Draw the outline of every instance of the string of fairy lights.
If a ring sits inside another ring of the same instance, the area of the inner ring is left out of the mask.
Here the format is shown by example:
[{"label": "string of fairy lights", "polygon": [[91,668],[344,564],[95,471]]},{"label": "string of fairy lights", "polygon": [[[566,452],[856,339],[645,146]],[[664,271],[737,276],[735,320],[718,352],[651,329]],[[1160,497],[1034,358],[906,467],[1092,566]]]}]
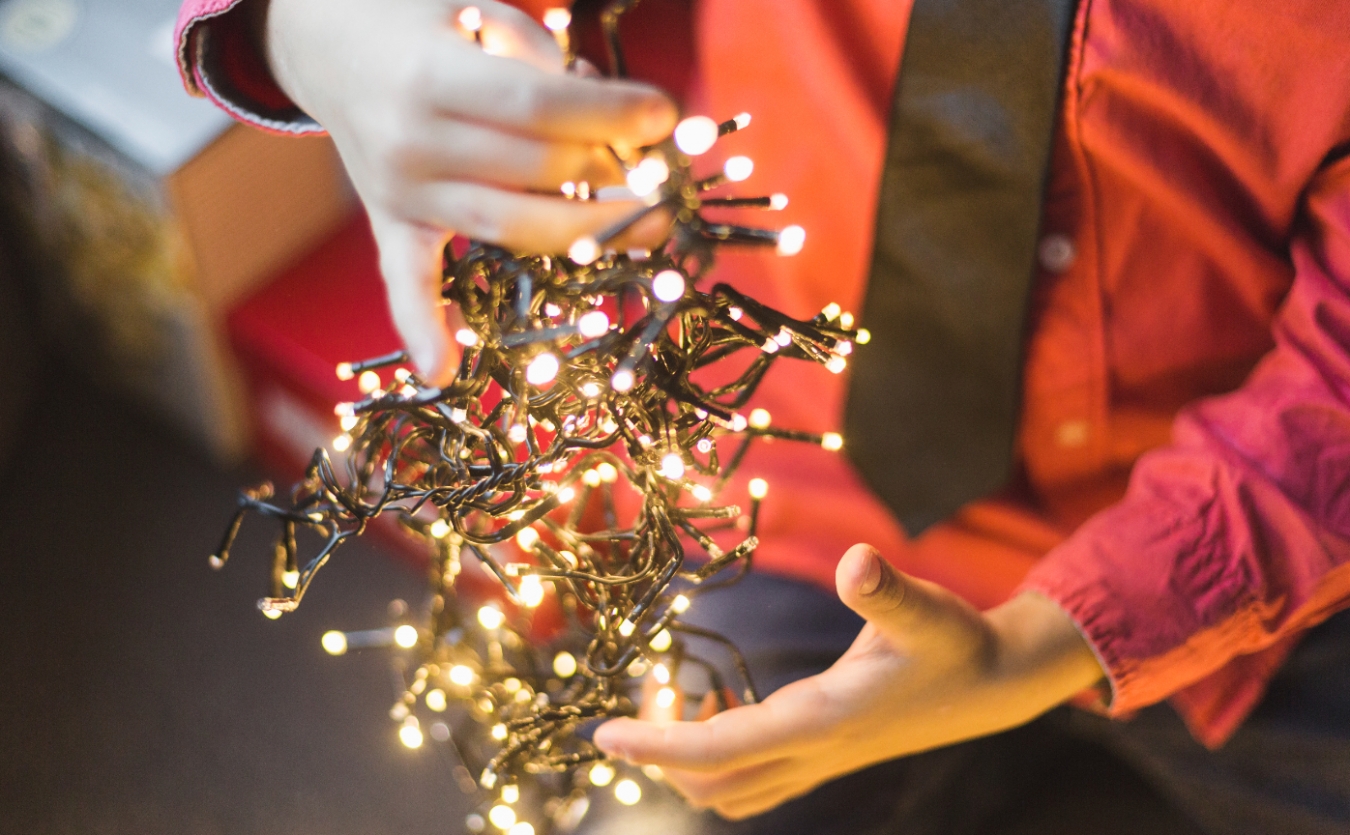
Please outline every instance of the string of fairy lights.
[{"label": "string of fairy lights", "polygon": [[[357,380],[364,399],[336,407],[341,430],[329,449],[317,449],[302,480],[278,501],[270,484],[246,490],[211,565],[223,567],[246,515],[257,514],[277,522],[270,593],[258,605],[269,618],[296,609],[318,572],[342,545],[386,513],[431,549],[426,610],[393,628],[325,634],[323,648],[335,656],[361,647],[397,645],[415,659],[391,714],[404,745],[419,749],[428,735],[452,754],[459,785],[480,797],[466,827],[522,835],[573,830],[586,814],[592,790],[605,789],[629,806],[642,797],[641,772],[607,761],[579,730],[598,719],[635,714],[647,678],[658,708],[677,704],[676,678],[683,667],[702,668],[709,697],[724,709],[731,695],[749,703],[759,697],[732,641],[682,621],[700,596],[735,582],[751,569],[766,481],[750,479],[746,507],[722,500],[754,441],[774,437],[842,449],[841,436],[779,429],[764,409],[744,410],[764,376],[779,358],[803,359],[841,373],[854,346],[869,339],[836,304],[803,321],[761,304],[722,282],[703,287],[717,246],[744,244],[796,255],[806,239],[801,227],[767,230],[708,220],[706,208],[783,209],[786,197],[725,198],[715,192],[752,175],[752,160],[734,155],[712,176],[695,176],[694,160],[751,122],[744,113],[721,123],[699,115],[683,120],[666,143],[616,155],[627,174],[627,193],[644,206],[613,228],[576,241],[565,256],[522,254],[474,241],[458,256],[447,247],[443,297],[457,306],[466,326],[455,335],[462,355],[454,382],[437,388],[407,369],[403,353],[338,366],[338,377]],[[617,251],[613,242],[640,220],[660,212],[670,219],[669,241],[657,251]],[[617,21],[637,0],[618,0],[600,16],[616,75],[625,72]],[[558,8],[544,16],[571,66],[574,60],[570,13]],[[715,664],[691,650],[691,639],[723,648],[738,676],[726,683]],[[462,34],[482,44],[483,14],[470,6],[457,16]],[[604,195],[583,182],[562,185],[565,199],[594,200]],[[472,574],[489,577],[494,594],[474,596],[463,581]],[[318,535],[314,554],[302,561],[300,539]]]}]

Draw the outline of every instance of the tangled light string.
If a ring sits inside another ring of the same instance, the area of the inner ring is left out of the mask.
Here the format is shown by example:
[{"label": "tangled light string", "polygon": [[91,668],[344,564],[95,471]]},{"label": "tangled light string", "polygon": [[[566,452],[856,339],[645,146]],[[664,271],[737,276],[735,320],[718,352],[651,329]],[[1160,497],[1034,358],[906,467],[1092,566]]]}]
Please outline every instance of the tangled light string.
[{"label": "tangled light string", "polygon": [[[302,481],[278,504],[269,485],[245,491],[212,566],[222,567],[244,519],[251,511],[279,521],[270,595],[258,603],[269,618],[293,610],[337,548],[386,512],[434,548],[425,618],[394,629],[324,635],[324,648],[337,655],[352,647],[394,643],[413,652],[417,663],[391,713],[408,748],[425,744],[419,712],[448,715],[431,725],[432,737],[455,752],[461,787],[480,786],[488,794],[467,823],[473,832],[492,825],[512,835],[575,827],[589,804],[587,789],[613,782],[618,770],[577,731],[584,722],[635,713],[642,673],[653,672],[658,706],[676,703],[675,676],[682,664],[704,668],[711,700],[726,708],[727,691],[715,665],[689,651],[689,636],[723,645],[736,668],[741,700],[758,699],[743,661],[730,640],[681,621],[695,598],[741,578],[751,567],[764,480],[749,482],[749,511],[717,500],[757,437],[802,441],[838,451],[842,437],[778,429],[762,408],[741,414],[765,374],[778,358],[807,359],[840,373],[854,345],[869,338],[833,303],[809,321],[794,319],[720,283],[700,290],[717,244],[772,246],[786,256],[799,251],[805,236],[799,226],[772,231],[709,221],[702,210],[719,207],[784,208],[786,199],[707,197],[705,193],[749,176],[752,162],[735,156],[713,177],[695,177],[690,160],[750,123],[744,114],[720,124],[701,116],[683,120],[667,143],[620,156],[630,189],[647,204],[604,234],[576,241],[567,256],[526,255],[475,242],[458,257],[447,247],[443,297],[456,304],[467,326],[456,335],[463,352],[455,381],[438,389],[406,369],[404,353],[338,366],[339,378],[358,378],[367,398],[337,407],[343,432],[332,445],[339,458],[317,449]],[[615,252],[610,244],[639,220],[660,211],[672,218],[668,243],[655,252]],[[457,586],[466,554],[500,584],[497,599],[470,603]],[[616,798],[631,805],[642,795],[635,773],[614,784]],[[602,19],[617,60],[617,15],[636,3],[616,2]],[[320,535],[317,553],[302,564],[297,537],[302,531]],[[568,51],[567,25],[555,9],[545,20]],[[472,8],[459,16],[465,31],[477,39],[483,23]],[[562,190],[571,199],[595,199],[587,183],[568,183]]]}]

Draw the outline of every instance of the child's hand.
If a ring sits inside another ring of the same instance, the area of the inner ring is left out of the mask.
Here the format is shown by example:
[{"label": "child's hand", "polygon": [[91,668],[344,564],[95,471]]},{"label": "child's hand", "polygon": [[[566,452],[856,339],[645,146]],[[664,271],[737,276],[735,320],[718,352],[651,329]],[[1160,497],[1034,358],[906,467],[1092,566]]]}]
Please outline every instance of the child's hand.
[{"label": "child's hand", "polygon": [[[620,182],[620,172],[606,145],[637,147],[658,142],[671,132],[677,116],[674,105],[659,91],[641,84],[564,74],[562,56],[551,35],[521,11],[497,2],[473,3],[482,13],[481,47],[458,24],[458,14],[469,3],[435,0],[270,0],[264,31],[265,49],[276,80],[297,104],[328,130],[369,213],[378,243],[393,316],[418,366],[431,378],[443,382],[450,374],[450,341],[439,299],[441,246],[453,232],[520,250],[564,253],[577,238],[602,229],[637,208],[631,202],[596,203],[564,200],[558,189],[569,180],[599,186]],[[635,229],[632,236],[642,242],[645,230]]]}]

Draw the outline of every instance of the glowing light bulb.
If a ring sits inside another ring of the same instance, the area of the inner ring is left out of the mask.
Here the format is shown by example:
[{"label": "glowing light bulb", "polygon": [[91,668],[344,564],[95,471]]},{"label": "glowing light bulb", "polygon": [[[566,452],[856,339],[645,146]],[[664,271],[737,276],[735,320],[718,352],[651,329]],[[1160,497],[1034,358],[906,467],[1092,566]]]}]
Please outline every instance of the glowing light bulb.
[{"label": "glowing light bulb", "polygon": [[448,676],[451,682],[457,686],[462,687],[466,687],[470,685],[474,682],[476,675],[472,669],[465,665],[455,665],[450,670]]},{"label": "glowing light bulb", "polygon": [[505,620],[505,616],[499,609],[494,606],[489,605],[483,607],[478,610],[477,617],[479,622],[485,629],[492,630],[500,628],[503,624]]},{"label": "glowing light bulb", "polygon": [[540,539],[540,535],[537,530],[532,527],[524,527],[516,535],[516,544],[523,550],[531,552],[538,543]]},{"label": "glowing light bulb", "polygon": [[424,701],[428,708],[435,712],[444,712],[448,706],[448,701],[445,692],[438,688],[427,691]]},{"label": "glowing light bulb", "polygon": [[748,420],[745,416],[738,413],[732,415],[731,427],[734,432],[742,432],[748,427]]},{"label": "glowing light bulb", "polygon": [[519,821],[510,827],[506,835],[535,835],[535,829],[529,822]]},{"label": "glowing light bulb", "polygon": [[644,160],[626,175],[626,182],[630,190],[639,197],[645,197],[651,194],[669,179],[670,171],[668,166],[662,159],[651,157]]},{"label": "glowing light bulb", "polygon": [[538,355],[531,361],[526,371],[526,379],[531,385],[541,386],[551,382],[555,379],[560,368],[560,362],[557,356],[551,353],[546,352]]},{"label": "glowing light bulb", "polygon": [[589,779],[592,784],[597,787],[604,787],[609,785],[617,774],[613,766],[606,762],[601,761],[594,764],[590,770],[589,775]]},{"label": "glowing light bulb", "polygon": [[679,150],[690,156],[697,156],[707,152],[716,143],[719,133],[718,123],[706,116],[694,116],[682,120],[676,127],[674,133],[674,141]]},{"label": "glowing light bulb", "polygon": [[756,408],[749,414],[748,425],[752,428],[762,430],[768,428],[771,424],[771,415],[766,409],[760,408]]},{"label": "glowing light bulb", "polygon": [[834,355],[829,358],[825,364],[826,369],[835,374],[839,374],[845,370],[847,366],[847,361],[843,356]]},{"label": "glowing light bulb", "polygon": [[546,28],[554,32],[559,32],[565,30],[570,26],[572,16],[568,8],[548,8],[543,15],[543,22]]},{"label": "glowing light bulb", "polygon": [[417,628],[407,624],[398,627],[394,633],[394,641],[401,648],[408,649],[416,646],[419,636]]},{"label": "glowing light bulb", "polygon": [[610,319],[605,312],[598,310],[592,310],[582,315],[577,322],[578,331],[584,337],[591,339],[598,338],[608,332],[610,325]]},{"label": "glowing light bulb", "polygon": [[501,798],[504,803],[513,804],[519,800],[519,787],[513,784],[503,786],[501,790]]},{"label": "glowing light bulb", "polygon": [[844,444],[842,435],[834,432],[827,432],[822,434],[821,443],[822,448],[828,451],[838,451],[842,449]]},{"label": "glowing light bulb", "polygon": [[481,775],[479,780],[480,784],[484,789],[491,790],[495,785],[497,781],[497,777],[495,773],[489,769],[485,768]]},{"label": "glowing light bulb", "polygon": [[669,684],[671,677],[670,671],[664,664],[658,663],[652,668],[652,675],[658,683],[664,685]]},{"label": "glowing light bulb", "polygon": [[378,373],[372,370],[368,370],[361,373],[358,379],[358,388],[364,394],[368,394],[381,387],[381,379]]},{"label": "glowing light bulb", "polygon": [[298,571],[294,570],[288,570],[283,573],[282,578],[282,582],[285,587],[292,590],[296,588],[298,584],[300,575]]},{"label": "glowing light bulb", "polygon": [[483,23],[483,19],[481,11],[477,6],[468,6],[463,9],[458,16],[458,20],[461,26],[470,33],[476,33],[481,30]]},{"label": "glowing light bulb", "polygon": [[770,207],[772,210],[781,211],[787,208],[789,204],[789,199],[786,194],[776,193],[770,196]]},{"label": "glowing light bulb", "polygon": [[632,635],[636,628],[632,621],[626,619],[620,623],[618,630],[621,636],[628,637]]},{"label": "glowing light bulb", "polygon": [[508,432],[508,439],[513,443],[522,443],[526,440],[527,434],[527,428],[522,424],[516,424],[511,426]]},{"label": "glowing light bulb", "polygon": [[460,328],[455,335],[456,342],[465,347],[474,347],[479,343],[479,339],[477,335],[473,330],[466,328]]},{"label": "glowing light bulb", "polygon": [[675,453],[670,453],[662,458],[660,468],[660,473],[666,478],[672,480],[679,480],[684,477],[686,468],[684,463],[680,455]]},{"label": "glowing light bulb", "polygon": [[730,306],[727,311],[729,317],[734,321],[740,321],[744,314],[742,309],[735,306]]},{"label": "glowing light bulb", "polygon": [[865,329],[859,329],[856,334],[855,340],[858,345],[867,345],[871,340],[872,336],[869,330]]},{"label": "glowing light bulb", "polygon": [[665,270],[656,274],[652,280],[652,287],[653,295],[660,301],[669,303],[677,301],[683,297],[686,289],[686,280],[682,274],[674,270]]},{"label": "glowing light bulb", "polygon": [[345,654],[348,649],[348,644],[346,636],[342,631],[329,631],[324,633],[321,639],[321,644],[324,650],[329,654],[335,656],[339,656]]},{"label": "glowing light bulb", "polygon": [[767,495],[769,488],[767,481],[761,478],[754,478],[749,482],[748,489],[750,496],[754,499],[759,500],[763,500]]},{"label": "glowing light bulb", "polygon": [[569,486],[558,491],[557,498],[560,504],[565,504],[572,501],[576,496],[576,492],[574,488]]},{"label": "glowing light bulb", "polygon": [[751,124],[752,118],[751,114],[747,112],[742,112],[733,117],[733,120],[738,130],[742,130],[746,128]]},{"label": "glowing light bulb", "polygon": [[275,620],[281,617],[282,613],[279,609],[267,608],[262,610],[263,615],[270,620]]},{"label": "glowing light bulb", "polygon": [[421,747],[424,742],[424,737],[416,718],[409,716],[399,731],[399,738],[403,745],[410,749],[416,749]]},{"label": "glowing light bulb", "polygon": [[344,432],[334,438],[331,444],[332,449],[337,452],[344,452],[351,448],[353,443],[353,439],[351,435]]},{"label": "glowing light bulb", "polygon": [[359,422],[359,419],[353,415],[340,417],[339,423],[342,430],[347,433],[354,429]]},{"label": "glowing light bulb", "polygon": [[843,312],[839,318],[840,326],[846,330],[851,330],[853,327],[855,322],[855,318],[853,314],[849,312]]},{"label": "glowing light bulb", "polygon": [[681,593],[675,597],[670,608],[678,614],[681,614],[688,610],[691,604],[691,599]]},{"label": "glowing light bulb", "polygon": [[622,805],[631,806],[637,804],[641,799],[642,795],[642,791],[639,785],[634,781],[630,779],[623,779],[615,787],[615,797]]},{"label": "glowing light bulb", "polygon": [[661,688],[658,692],[656,698],[656,706],[661,709],[669,709],[676,703],[677,693],[673,688],[667,686]]},{"label": "glowing light bulb", "polygon": [[576,240],[569,249],[568,256],[573,262],[579,265],[588,265],[597,260],[601,253],[600,246],[594,237],[585,236]]},{"label": "glowing light bulb", "polygon": [[745,156],[733,156],[726,160],[723,168],[723,172],[727,179],[733,182],[740,182],[749,178],[755,169],[753,160]]},{"label": "glowing light bulb", "polygon": [[517,819],[516,813],[510,806],[499,804],[491,808],[488,815],[489,821],[500,830],[507,830],[515,824]]},{"label": "glowing light bulb", "polygon": [[635,386],[635,375],[631,370],[625,369],[620,369],[611,377],[611,386],[614,390],[622,393],[630,391]]},{"label": "glowing light bulb", "polygon": [[499,742],[506,739],[508,735],[508,730],[505,724],[499,723],[493,726],[490,730],[491,737]]},{"label": "glowing light bulb", "polygon": [[835,345],[835,350],[838,355],[847,357],[851,355],[853,351],[853,343],[846,340],[841,340]]},{"label": "glowing light bulb", "polygon": [[442,519],[437,519],[430,525],[429,532],[432,537],[438,539],[443,539],[451,532],[452,526],[446,521]]},{"label": "glowing light bulb", "polygon": [[649,645],[652,650],[659,653],[665,652],[671,648],[673,641],[671,634],[668,630],[663,629],[654,636],[650,642]]},{"label": "glowing light bulb", "polygon": [[584,397],[592,399],[597,397],[601,394],[602,390],[600,385],[594,382],[586,382],[581,387],[581,392]]},{"label": "glowing light bulb", "polygon": [[711,501],[714,495],[711,489],[704,485],[699,484],[694,486],[691,491],[695,499],[701,503],[705,503]]},{"label": "glowing light bulb", "polygon": [[536,608],[543,602],[545,595],[545,589],[540,578],[535,575],[528,575],[521,580],[518,590],[518,593],[525,605],[530,608]]},{"label": "glowing light bulb", "polygon": [[354,376],[354,370],[352,364],[348,362],[337,363],[336,370],[336,376],[341,381],[350,381]]},{"label": "glowing light bulb", "polygon": [[838,303],[832,302],[822,309],[821,313],[827,321],[833,321],[841,315],[842,309]]},{"label": "glowing light bulb", "polygon": [[[711,439],[703,438],[698,441],[696,447],[700,453],[706,454],[710,452],[714,445]],[[706,413],[700,417],[706,418]]]},{"label": "glowing light bulb", "polygon": [[595,467],[603,483],[614,483],[618,477],[618,470],[614,465],[608,462],[603,462]]},{"label": "glowing light bulb", "polygon": [[564,651],[558,653],[553,660],[553,672],[560,678],[569,678],[577,673],[578,667],[576,659],[571,653]]},{"label": "glowing light bulb", "polygon": [[804,246],[806,235],[805,231],[801,226],[794,225],[783,228],[778,234],[777,250],[780,255],[791,256],[800,253]]}]

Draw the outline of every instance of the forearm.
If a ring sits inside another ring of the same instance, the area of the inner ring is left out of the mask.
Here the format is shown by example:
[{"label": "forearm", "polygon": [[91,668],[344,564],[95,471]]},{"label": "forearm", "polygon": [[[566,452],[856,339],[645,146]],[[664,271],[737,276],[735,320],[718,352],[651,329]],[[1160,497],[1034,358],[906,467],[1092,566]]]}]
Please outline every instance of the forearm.
[{"label": "forearm", "polygon": [[1105,677],[1105,673],[1093,650],[1069,615],[1055,602],[1037,593],[1023,592],[984,614],[996,636],[997,653],[992,677],[1000,699],[1007,699],[1007,707],[1030,719],[1101,683]]}]

